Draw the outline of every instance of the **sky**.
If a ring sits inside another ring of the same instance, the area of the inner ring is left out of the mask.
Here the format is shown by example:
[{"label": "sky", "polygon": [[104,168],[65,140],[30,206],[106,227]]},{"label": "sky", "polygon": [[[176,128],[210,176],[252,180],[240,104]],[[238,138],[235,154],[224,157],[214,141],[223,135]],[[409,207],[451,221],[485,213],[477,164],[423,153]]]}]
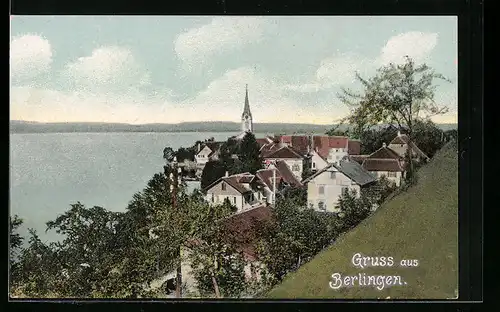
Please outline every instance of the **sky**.
[{"label": "sky", "polygon": [[356,71],[368,78],[382,65],[402,62],[405,55],[412,57],[418,64],[425,63],[449,79],[451,83],[437,82],[435,101],[449,107],[449,113],[434,118],[434,122],[453,123],[457,121],[457,18],[452,16],[286,16],[11,16],[10,67],[10,119],[45,122],[116,122],[136,124],[153,123],[176,123],[186,121],[239,121],[243,110],[246,83],[254,122],[274,122],[332,124],[348,114],[349,108],[337,98],[341,88],[360,89],[360,84],[354,79]]}]

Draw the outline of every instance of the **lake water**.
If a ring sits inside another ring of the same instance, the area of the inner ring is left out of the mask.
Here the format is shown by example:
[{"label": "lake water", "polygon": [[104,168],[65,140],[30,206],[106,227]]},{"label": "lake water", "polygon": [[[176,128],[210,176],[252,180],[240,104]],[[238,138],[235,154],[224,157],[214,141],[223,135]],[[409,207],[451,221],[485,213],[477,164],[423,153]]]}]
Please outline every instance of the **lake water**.
[{"label": "lake water", "polygon": [[[51,232],[45,233],[45,223],[56,218],[60,214],[69,209],[70,205],[78,201],[87,206],[101,206],[112,211],[124,211],[135,193],[142,190],[153,175],[163,171],[164,161],[162,155],[166,145],[176,149],[193,145],[195,141],[213,137],[217,140],[224,140],[239,133],[192,133],[55,133],[33,134],[10,134],[10,215],[18,214],[25,221],[20,233],[26,234],[27,228],[34,228],[43,240],[56,240],[58,235]],[[257,138],[264,135],[256,134]],[[197,185],[191,184],[192,189]]]}]

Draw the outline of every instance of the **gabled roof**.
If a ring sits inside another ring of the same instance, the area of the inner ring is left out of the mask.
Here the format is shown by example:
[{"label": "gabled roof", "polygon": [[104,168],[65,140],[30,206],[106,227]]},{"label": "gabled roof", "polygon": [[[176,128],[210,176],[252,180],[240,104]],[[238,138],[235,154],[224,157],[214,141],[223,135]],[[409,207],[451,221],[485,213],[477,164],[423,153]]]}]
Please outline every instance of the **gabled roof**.
[{"label": "gabled roof", "polygon": [[231,235],[231,239],[236,240],[237,249],[243,252],[247,260],[253,261],[256,260],[256,250],[255,245],[258,239],[258,233],[255,228],[259,223],[271,220],[272,218],[272,212],[269,206],[264,205],[237,213],[227,218],[224,222]]},{"label": "gabled roof", "polygon": [[359,164],[363,164],[361,163],[370,155],[349,155],[350,159],[353,161],[355,161],[359,163]]},{"label": "gabled roof", "polygon": [[376,177],[375,177],[366,170],[358,163],[354,161],[350,161],[346,159],[340,161],[338,165],[334,164],[330,164],[310,177],[303,181],[304,184],[312,180],[316,177],[325,172],[330,168],[336,168],[340,172],[347,176],[353,181],[361,186],[363,186],[376,181]]},{"label": "gabled roof", "polygon": [[218,151],[224,142],[203,142],[200,148],[200,152],[206,147],[208,147],[211,151],[212,152],[208,155],[211,156]]},{"label": "gabled roof", "polygon": [[252,189],[244,185],[244,184],[248,184],[253,181],[254,175],[248,173],[240,173],[242,174],[238,174],[226,177],[222,177],[217,180],[205,188],[205,192],[209,190],[219,183],[224,182],[228,184],[242,195],[252,191]]},{"label": "gabled roof", "polygon": [[264,138],[257,138],[256,140],[259,145],[260,149],[261,148],[265,145],[274,142],[268,137]]},{"label": "gabled roof", "polygon": [[398,153],[393,150],[389,148],[384,144],[384,146],[383,146],[376,151],[369,155],[367,158],[374,159],[396,159],[400,161],[401,157]]},{"label": "gabled roof", "polygon": [[395,159],[372,159],[368,158],[364,160],[362,164],[363,168],[369,171],[377,171],[398,172],[403,172],[404,168],[402,167],[401,162]]},{"label": "gabled roof", "polygon": [[[282,181],[288,184],[299,187],[303,186],[301,182],[297,179],[288,166],[285,162],[280,160],[275,163],[276,171],[276,186]],[[273,169],[261,169],[256,172],[256,176],[272,191],[274,191],[272,177],[273,179]]]},{"label": "gabled roof", "polygon": [[413,142],[411,142],[406,134],[402,134],[398,133],[398,135],[389,143],[392,144],[400,144],[398,145],[404,144],[408,144],[415,153],[419,156],[426,159],[430,158],[412,141]]},{"label": "gabled roof", "polygon": [[291,147],[284,144],[280,144],[270,143],[270,144],[263,146],[263,147],[260,152],[261,152],[261,156],[264,158],[278,158],[278,159],[282,158],[291,159],[303,158],[305,157]]},{"label": "gabled roof", "polygon": [[348,148],[348,143],[349,139],[347,137],[325,136],[313,136],[312,141],[312,146],[322,158],[327,159],[331,148]]},{"label": "gabled roof", "polygon": [[[232,215],[222,221],[226,231],[228,232],[227,238],[228,242],[235,244],[235,248],[242,253],[247,260],[252,261],[258,260],[255,246],[258,241],[258,233],[256,227],[260,223],[272,220],[273,215],[270,206],[262,205]],[[191,248],[201,243],[200,239],[189,239],[186,243],[187,247]]]}]

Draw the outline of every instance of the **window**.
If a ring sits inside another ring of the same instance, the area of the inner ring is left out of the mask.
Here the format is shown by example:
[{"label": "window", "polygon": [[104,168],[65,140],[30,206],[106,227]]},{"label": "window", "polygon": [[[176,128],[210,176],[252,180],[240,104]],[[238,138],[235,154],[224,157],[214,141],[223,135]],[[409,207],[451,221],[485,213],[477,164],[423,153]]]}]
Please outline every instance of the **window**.
[{"label": "window", "polygon": [[292,167],[292,171],[299,171],[300,170],[300,166],[298,164],[294,164]]},{"label": "window", "polygon": [[316,167],[316,163],[314,162],[312,162],[312,168],[315,169]]},{"label": "window", "polygon": [[318,191],[320,195],[323,195],[325,192],[325,188],[322,184],[320,187],[319,185],[319,190]]},{"label": "window", "polygon": [[318,209],[322,211],[325,211],[326,210],[326,206],[324,202],[323,201],[319,201],[318,204]]},{"label": "window", "polygon": [[389,177],[393,177],[393,178],[397,177],[397,176],[396,172],[388,172],[387,176]]},{"label": "window", "polygon": [[261,193],[259,192],[257,196],[258,196],[258,200],[261,200]]},{"label": "window", "polygon": [[211,201],[214,202],[215,202],[215,198],[214,193],[210,194],[213,195],[211,197]]},{"label": "window", "polygon": [[330,173],[330,178],[332,179],[336,179],[336,172],[334,171]]},{"label": "window", "polygon": [[235,197],[233,197],[233,204],[237,204],[236,203],[237,198]]},{"label": "window", "polygon": [[346,193],[348,191],[348,187],[344,186],[342,188],[342,194]]},{"label": "window", "polygon": [[222,190],[225,191],[226,189],[226,184],[223,182],[221,186]]}]

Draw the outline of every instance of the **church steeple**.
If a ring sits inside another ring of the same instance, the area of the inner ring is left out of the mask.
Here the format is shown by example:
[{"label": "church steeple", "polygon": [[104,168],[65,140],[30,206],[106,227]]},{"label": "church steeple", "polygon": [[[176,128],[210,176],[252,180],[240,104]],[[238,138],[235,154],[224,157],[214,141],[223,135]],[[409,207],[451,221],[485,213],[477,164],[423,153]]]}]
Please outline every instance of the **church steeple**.
[{"label": "church steeple", "polygon": [[251,113],[249,104],[248,95],[248,84],[246,84],[246,88],[245,101],[243,115],[247,114],[247,115],[251,117],[252,116]]},{"label": "church steeple", "polygon": [[244,106],[244,110],[242,114],[242,131],[247,132],[251,132],[253,131],[253,127],[252,114],[251,114],[249,102],[248,97],[248,84],[246,84],[245,102]]}]

